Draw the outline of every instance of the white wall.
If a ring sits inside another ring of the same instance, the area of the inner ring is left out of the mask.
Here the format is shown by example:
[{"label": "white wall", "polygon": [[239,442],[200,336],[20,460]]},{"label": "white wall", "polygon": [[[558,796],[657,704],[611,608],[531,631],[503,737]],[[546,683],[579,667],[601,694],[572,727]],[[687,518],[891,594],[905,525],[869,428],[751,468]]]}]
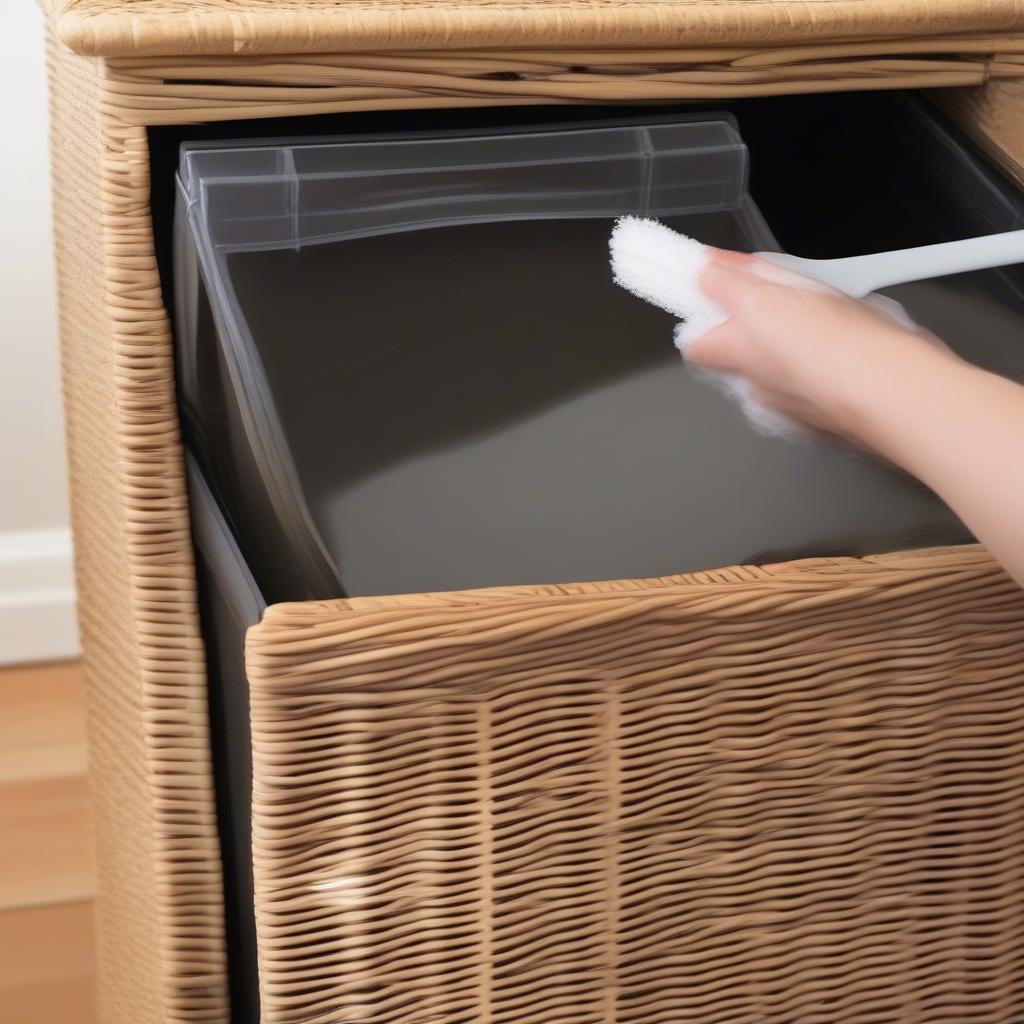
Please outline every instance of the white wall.
[{"label": "white wall", "polygon": [[0,50],[0,121],[5,135],[0,145],[0,319],[0,622],[0,663],[63,658],[76,653],[68,508],[61,415],[48,158],[47,100],[42,16],[33,0],[14,0],[4,5]]}]

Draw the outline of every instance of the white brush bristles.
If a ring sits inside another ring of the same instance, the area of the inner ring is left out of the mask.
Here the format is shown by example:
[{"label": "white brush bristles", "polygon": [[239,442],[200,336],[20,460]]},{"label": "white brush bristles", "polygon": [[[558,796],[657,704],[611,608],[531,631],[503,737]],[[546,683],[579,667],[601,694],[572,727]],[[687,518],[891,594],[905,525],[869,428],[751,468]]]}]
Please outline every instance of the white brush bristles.
[{"label": "white brush bristles", "polygon": [[[681,234],[654,220],[625,215],[616,222],[610,238],[611,265],[614,281],[630,292],[680,318],[674,333],[675,344],[684,355],[689,345],[709,330],[727,320],[729,314],[701,291],[699,277],[707,259],[707,248],[694,239]],[[752,400],[749,382],[739,376],[701,371],[701,375],[717,383],[725,393],[737,400],[759,432],[792,438],[806,435],[806,431],[787,417]]]},{"label": "white brush bristles", "polygon": [[614,280],[633,294],[671,313],[684,322],[676,337],[677,344],[684,346],[701,334],[728,319],[725,311],[700,291],[698,278],[706,260],[706,247],[694,239],[681,234],[654,220],[627,216],[616,221],[610,240],[611,262]]}]

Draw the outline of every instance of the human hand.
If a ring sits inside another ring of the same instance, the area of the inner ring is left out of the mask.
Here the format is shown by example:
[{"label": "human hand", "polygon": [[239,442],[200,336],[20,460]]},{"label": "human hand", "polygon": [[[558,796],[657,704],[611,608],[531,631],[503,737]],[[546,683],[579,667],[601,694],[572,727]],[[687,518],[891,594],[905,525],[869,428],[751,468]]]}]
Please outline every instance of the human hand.
[{"label": "human hand", "polygon": [[960,361],[941,341],[926,331],[903,322],[868,302],[858,301],[810,279],[744,254],[708,249],[708,261],[699,279],[702,290],[731,316],[728,320],[690,343],[685,356],[693,365],[715,371],[739,375],[750,382],[753,399],[802,423],[860,445],[873,447],[871,423],[878,402],[914,401],[913,383],[940,361]]}]

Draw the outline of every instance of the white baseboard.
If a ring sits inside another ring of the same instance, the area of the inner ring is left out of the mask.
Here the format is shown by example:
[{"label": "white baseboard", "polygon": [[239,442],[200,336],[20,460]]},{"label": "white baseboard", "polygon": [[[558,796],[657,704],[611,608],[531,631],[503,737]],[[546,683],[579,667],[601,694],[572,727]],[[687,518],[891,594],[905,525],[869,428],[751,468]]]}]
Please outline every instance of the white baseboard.
[{"label": "white baseboard", "polygon": [[0,664],[69,659],[79,654],[79,643],[76,616],[71,536],[67,528],[0,533]]}]

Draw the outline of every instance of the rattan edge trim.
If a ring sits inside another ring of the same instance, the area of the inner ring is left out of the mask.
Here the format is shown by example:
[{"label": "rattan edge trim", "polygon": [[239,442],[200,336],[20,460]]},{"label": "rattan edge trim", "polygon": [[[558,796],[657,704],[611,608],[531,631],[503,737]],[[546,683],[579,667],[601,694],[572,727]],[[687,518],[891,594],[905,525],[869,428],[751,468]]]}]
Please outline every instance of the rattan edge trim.
[{"label": "rattan edge trim", "polygon": [[430,612],[455,605],[467,608],[550,602],[560,605],[613,599],[628,595],[670,599],[731,593],[739,590],[770,592],[800,588],[802,592],[815,591],[841,598],[850,588],[895,586],[910,580],[941,581],[953,573],[982,573],[988,575],[1002,571],[987,550],[977,543],[916,549],[859,557],[816,557],[762,565],[739,565],[701,572],[658,577],[563,584],[515,586],[300,602],[282,602],[268,606],[260,622],[248,629],[249,640],[260,644],[266,633],[310,627],[341,617],[371,615],[396,609]]},{"label": "rattan edge trim", "polygon": [[599,0],[574,0],[541,4],[525,0],[479,5],[466,0],[410,0],[399,3],[357,1],[324,9],[318,5],[277,5],[261,0],[229,5],[213,0],[139,4],[124,0],[57,0],[56,23],[59,38],[75,52],[88,56],[292,53],[440,48],[540,46],[639,46],[785,42],[844,37],[879,37],[965,31],[1010,31],[1024,27],[1024,0],[984,0],[970,4],[960,0],[777,0],[771,3],[681,0],[606,3]]}]

